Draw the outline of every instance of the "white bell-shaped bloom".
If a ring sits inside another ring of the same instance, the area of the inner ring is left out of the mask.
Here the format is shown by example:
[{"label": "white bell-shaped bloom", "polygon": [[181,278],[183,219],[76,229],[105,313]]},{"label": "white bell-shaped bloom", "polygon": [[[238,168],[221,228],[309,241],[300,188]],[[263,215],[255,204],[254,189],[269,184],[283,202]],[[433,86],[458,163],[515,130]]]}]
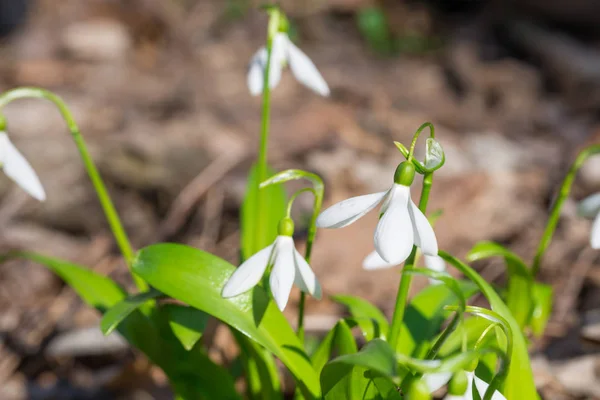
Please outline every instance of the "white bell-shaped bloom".
[{"label": "white bell-shaped bloom", "polygon": [[275,301],[280,310],[284,309],[287,304],[292,287],[294,283],[304,292],[320,300],[322,294],[321,287],[314,273],[309,265],[296,249],[291,236],[281,235],[275,239],[274,243],[261,250],[242,263],[229,279],[222,291],[222,297],[227,298],[236,296],[249,290],[259,283],[268,266],[272,266],[269,284]]},{"label": "white bell-shaped bloom", "polygon": [[[443,400],[473,400],[473,381],[475,384],[475,389],[482,399],[489,385],[489,384],[478,377],[471,371],[467,371],[467,389],[463,395],[456,395],[448,394]],[[452,377],[452,373],[442,372],[438,373],[425,374],[422,379],[426,382],[431,393],[435,392],[447,384]],[[499,391],[495,391],[490,399],[495,400],[507,400]]]},{"label": "white bell-shaped bloom", "polygon": [[582,216],[590,218],[595,218],[592,226],[590,243],[591,241],[591,247],[595,249],[600,249],[600,193],[597,193],[588,197],[581,202],[579,206],[579,212]]},{"label": "white bell-shaped bloom", "polygon": [[382,215],[377,226],[374,236],[374,243],[376,251],[367,256],[363,263],[364,269],[375,269],[388,267],[402,263],[408,258],[414,245],[420,248],[424,255],[436,256],[438,252],[438,246],[435,234],[428,220],[412,200],[410,196],[410,187],[395,182],[388,191],[355,197],[342,201],[330,207],[321,213],[317,219],[317,226],[321,228],[340,228],[351,224],[383,202],[381,210]]},{"label": "white bell-shaped bloom", "polygon": [[31,196],[40,201],[44,201],[46,198],[45,192],[36,173],[25,158],[12,143],[6,133],[0,131],[0,166],[6,175],[16,183]]},{"label": "white bell-shaped bloom", "polygon": [[[286,33],[280,32],[273,37],[271,60],[269,75],[269,85],[270,89],[274,89],[280,81],[282,73],[282,69],[288,64],[297,80],[314,91],[323,96],[328,96],[330,92],[329,87],[310,58],[303,52],[291,41]],[[255,54],[251,60],[248,72],[247,80],[249,89],[252,95],[256,96],[262,93],[263,89],[264,72],[267,64],[268,55],[266,47],[262,47]]]}]

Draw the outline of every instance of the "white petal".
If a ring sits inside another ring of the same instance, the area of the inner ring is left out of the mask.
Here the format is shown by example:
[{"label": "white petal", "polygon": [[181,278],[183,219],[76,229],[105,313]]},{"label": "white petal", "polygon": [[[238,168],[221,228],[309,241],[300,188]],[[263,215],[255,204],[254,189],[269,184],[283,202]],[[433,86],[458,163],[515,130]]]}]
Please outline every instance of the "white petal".
[{"label": "white petal", "polygon": [[288,52],[287,53],[290,67],[297,80],[314,91],[323,96],[328,96],[330,93],[329,87],[309,57],[296,46],[286,37],[289,43],[287,48]]},{"label": "white petal", "polygon": [[[482,380],[476,376],[474,376],[475,386],[481,397],[483,398],[487,389],[489,385],[488,383]],[[496,391],[495,390],[491,398],[493,400],[506,400],[506,399],[500,392]]]},{"label": "white petal", "polygon": [[447,384],[452,377],[452,372],[441,372],[437,373],[428,373],[424,374],[422,378],[428,386],[430,393],[435,392]]},{"label": "white petal", "polygon": [[316,299],[320,300],[322,296],[322,289],[314,273],[309,265],[299,252],[294,249],[295,267],[296,265],[295,278],[295,283],[303,292],[308,293]]},{"label": "white petal", "polygon": [[591,247],[594,249],[600,249],[600,212],[596,217],[592,226],[591,235]]},{"label": "white petal", "polygon": [[409,200],[409,211],[414,231],[414,241],[416,246],[420,248],[424,255],[429,255],[434,256],[438,254],[438,246],[436,237],[432,227],[427,218],[420,210],[412,200]]},{"label": "white petal", "polygon": [[264,70],[267,60],[267,51],[265,47],[261,47],[255,54],[251,60],[248,71],[247,82],[250,93],[254,96],[261,94],[263,90]]},{"label": "white petal", "polygon": [[[441,257],[437,256],[433,256],[425,255],[424,258],[426,267],[431,270],[438,272],[442,272],[446,271],[446,266],[445,262]],[[433,285],[442,284],[442,282],[438,280],[429,278],[429,282]]]},{"label": "white petal", "polygon": [[600,213],[600,193],[598,193],[587,197],[579,203],[578,208],[578,213],[582,216],[589,218],[593,218]]},{"label": "white petal", "polygon": [[318,217],[316,223],[317,227],[322,228],[339,228],[347,226],[354,222],[377,206],[388,192],[388,191],[354,197],[344,200],[331,206],[322,212]]},{"label": "white petal", "polygon": [[277,86],[281,79],[282,74],[282,70],[286,61],[286,55],[288,43],[287,35],[283,33],[279,33],[273,38],[272,48],[270,68],[269,75],[269,85],[272,90]]},{"label": "white petal", "polygon": [[425,261],[425,264],[427,268],[433,271],[440,272],[442,272],[446,271],[446,266],[445,262],[441,257],[437,256],[433,256],[425,255],[424,257]]},{"label": "white petal", "polygon": [[409,188],[405,186],[395,184],[390,195],[391,197],[388,208],[381,218],[377,226],[374,237],[375,248],[383,260],[390,262],[404,262],[411,252],[414,242],[414,234],[408,207],[408,202],[410,197]]},{"label": "white petal", "polygon": [[372,251],[363,261],[363,268],[366,270],[372,270],[388,268],[401,264],[404,260],[397,262],[388,262],[382,259],[380,255],[376,251]]},{"label": "white petal", "polygon": [[270,261],[274,255],[274,244],[272,244],[253,255],[238,267],[231,276],[225,285],[222,290],[222,297],[227,298],[236,296],[249,290],[259,283]]},{"label": "white petal", "polygon": [[273,297],[279,309],[283,311],[288,301],[289,297],[295,278],[294,244],[292,238],[288,236],[278,236],[276,244],[277,249],[274,260],[274,264],[269,281]]},{"label": "white petal", "polygon": [[45,192],[36,173],[25,158],[12,143],[4,132],[0,132],[0,162],[5,174],[9,177],[31,196],[40,201],[44,201],[46,198]]}]

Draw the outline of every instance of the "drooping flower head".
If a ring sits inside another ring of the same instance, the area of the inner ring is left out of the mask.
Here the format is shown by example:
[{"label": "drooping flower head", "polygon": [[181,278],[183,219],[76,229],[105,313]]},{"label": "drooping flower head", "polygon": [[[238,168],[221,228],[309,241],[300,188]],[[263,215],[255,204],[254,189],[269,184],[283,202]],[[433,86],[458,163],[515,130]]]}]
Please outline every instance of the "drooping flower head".
[{"label": "drooping flower head", "polygon": [[374,235],[375,252],[371,253],[365,260],[363,264],[365,269],[377,269],[399,264],[405,261],[411,253],[413,245],[418,246],[425,255],[436,256],[438,252],[437,238],[430,224],[426,217],[411,199],[410,188],[415,176],[415,169],[412,163],[405,161],[400,164],[396,170],[392,187],[386,191],[351,198],[338,203],[330,207],[321,213],[317,220],[317,226],[323,228],[341,228],[351,224],[382,203],[381,216]]},{"label": "drooping flower head", "polygon": [[[282,71],[285,66],[289,65],[292,72],[298,81],[322,96],[328,96],[330,92],[329,87],[310,58],[291,41],[287,33],[283,32],[277,32],[274,37],[272,43],[272,47],[271,60],[269,72],[269,85],[270,89],[274,89],[280,81],[282,75]],[[252,95],[256,96],[262,93],[263,90],[265,69],[267,64],[268,54],[266,47],[262,47],[255,54],[251,60],[249,67],[247,79],[249,89]]]},{"label": "drooping flower head", "polygon": [[590,239],[591,247],[595,249],[600,249],[600,193],[597,193],[588,197],[581,202],[579,206],[579,213],[585,217],[594,218],[594,221],[592,227]]},{"label": "drooping flower head", "polygon": [[239,295],[249,290],[259,283],[266,270],[270,268],[269,286],[278,308],[282,310],[286,307],[292,287],[294,283],[304,292],[309,294],[318,299],[322,296],[321,286],[309,265],[296,249],[293,240],[294,225],[292,220],[286,216],[279,224],[279,234],[273,243],[255,254],[242,263],[229,279],[222,290],[222,297],[229,298]]},{"label": "drooping flower head", "polygon": [[6,175],[16,183],[31,196],[40,201],[44,201],[46,197],[45,192],[36,173],[25,158],[12,143],[7,135],[4,131],[0,131],[0,166]]}]

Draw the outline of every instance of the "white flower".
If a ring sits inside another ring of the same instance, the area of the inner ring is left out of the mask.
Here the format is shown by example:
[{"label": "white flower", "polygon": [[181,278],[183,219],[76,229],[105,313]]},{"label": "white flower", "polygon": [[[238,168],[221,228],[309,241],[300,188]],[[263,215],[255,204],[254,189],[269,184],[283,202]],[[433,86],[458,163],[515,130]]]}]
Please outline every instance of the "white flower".
[{"label": "white flower", "polygon": [[10,178],[29,194],[36,199],[40,201],[44,201],[46,197],[45,192],[34,170],[24,157],[12,143],[6,133],[0,131],[0,166],[6,175]]},{"label": "white flower", "polygon": [[[462,395],[454,395],[448,394],[443,400],[473,400],[473,382],[475,382],[475,388],[481,399],[484,396],[489,384],[476,376],[473,372],[466,371],[468,380],[467,391]],[[431,393],[435,392],[448,383],[452,376],[452,373],[442,372],[438,373],[425,374],[422,379],[426,382]],[[495,400],[507,400],[500,392],[495,391],[490,399]]]},{"label": "white flower", "polygon": [[579,212],[582,216],[590,218],[594,218],[591,234],[591,247],[595,249],[600,249],[600,193],[598,193],[588,197],[581,202],[579,206]]},{"label": "white flower", "polygon": [[405,261],[409,256],[414,245],[420,248],[424,255],[436,256],[438,252],[438,246],[434,231],[425,216],[410,198],[410,187],[395,182],[392,187],[387,191],[350,198],[331,206],[320,214],[317,220],[317,226],[323,228],[340,228],[351,224],[383,202],[381,209],[382,215],[377,226],[374,236],[375,251],[368,256],[363,263],[364,269],[377,269],[399,264]]},{"label": "white flower", "polygon": [[[310,58],[295,45],[291,41],[286,33],[280,32],[275,35],[272,45],[271,64],[269,72],[269,87],[272,89],[276,87],[281,78],[283,67],[288,64],[297,80],[314,91],[323,96],[328,96],[330,92],[327,84]],[[267,63],[268,56],[266,47],[262,47],[255,54],[251,60],[247,77],[248,85],[251,94],[255,96],[261,94],[263,90],[264,71]]]},{"label": "white flower", "polygon": [[278,235],[273,244],[261,250],[242,263],[229,279],[222,291],[222,296],[228,298],[236,296],[249,290],[258,284],[268,266],[273,266],[270,277],[269,284],[275,301],[280,310],[284,309],[288,301],[292,286],[294,282],[303,292],[308,293],[319,300],[322,294],[320,284],[306,260],[296,251],[292,236]]}]

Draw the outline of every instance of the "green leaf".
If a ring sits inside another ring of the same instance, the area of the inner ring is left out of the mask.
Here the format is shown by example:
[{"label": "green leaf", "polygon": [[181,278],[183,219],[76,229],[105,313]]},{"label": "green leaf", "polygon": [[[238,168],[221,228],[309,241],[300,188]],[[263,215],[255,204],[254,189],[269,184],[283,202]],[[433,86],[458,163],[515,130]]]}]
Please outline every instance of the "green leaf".
[{"label": "green leaf", "polygon": [[[258,181],[257,166],[253,165],[250,171],[248,178],[245,197],[241,209],[241,249],[243,259],[248,259],[249,257],[273,242],[277,235],[278,222],[285,216],[286,210],[286,195],[284,187],[279,185],[274,185],[259,189],[260,182]],[[268,172],[268,176],[273,175],[273,171],[269,167]]]},{"label": "green leaf", "polygon": [[11,252],[5,257],[6,259],[17,258],[27,259],[43,265],[55,273],[77,293],[85,303],[103,312],[112,307],[126,297],[126,292],[110,278],[100,275],[89,269],[76,264],[50,257],[43,256],[32,252]]},{"label": "green leaf", "polygon": [[357,346],[348,323],[344,320],[340,320],[328,333],[311,357],[314,368],[320,374],[323,368],[329,360],[333,353],[337,350],[338,354],[349,354],[358,352]]},{"label": "green leaf", "polygon": [[277,365],[271,353],[267,350],[240,333],[234,330],[232,330],[235,339],[240,347],[241,352],[240,354],[246,375],[247,387],[249,398],[259,400],[263,400],[282,399],[282,394]]},{"label": "green leaf", "polygon": [[[200,352],[186,352],[167,326],[162,325],[163,318],[153,306],[147,316],[134,309],[119,325],[117,329],[127,340],[131,344],[147,355],[150,360],[164,370],[173,388],[181,398],[186,400],[193,399],[241,399],[235,390],[234,383],[227,371],[210,360],[207,355]],[[103,312],[112,308],[126,298],[126,292],[115,282],[82,266],[61,260],[27,252],[17,252],[9,254],[8,258],[24,258],[40,263],[61,277],[89,305]]]},{"label": "green leaf", "polygon": [[113,332],[122,321],[134,311],[140,307],[145,303],[160,296],[162,293],[152,288],[150,291],[130,296],[126,298],[108,310],[104,315],[100,323],[100,327],[105,336]]},{"label": "green leaf", "polygon": [[[380,339],[376,339],[366,344],[364,348],[358,353],[342,355],[338,357],[326,364],[321,373],[321,382],[324,398],[339,399],[362,399],[365,392],[371,384],[371,378],[375,376],[382,378],[391,378],[397,376],[397,362],[394,352],[387,342]],[[370,378],[365,377],[366,371],[370,371],[366,375],[371,377]]]},{"label": "green leaf", "polygon": [[318,377],[293,330],[283,315],[269,298],[264,289],[258,286],[249,292],[230,299],[221,298],[221,290],[235,269],[231,264],[213,255],[188,246],[172,244],[159,244],[145,248],[139,252],[133,266],[134,271],[154,287],[172,297],[178,299],[223,321],[265,347],[281,360],[296,378],[300,386],[310,395],[318,397],[320,393]]},{"label": "green leaf", "polygon": [[530,322],[533,333],[538,337],[543,334],[551,314],[553,302],[553,289],[551,286],[535,282],[533,288],[533,294],[534,306]]},{"label": "green leaf", "polygon": [[[402,327],[398,343],[397,352],[401,354],[410,355],[414,357],[424,357],[428,351],[439,332],[442,325],[446,318],[446,313],[443,308],[447,305],[456,303],[458,300],[455,294],[446,285],[429,285],[412,298],[405,311],[404,323]],[[460,281],[460,287],[463,292],[465,299],[469,299],[477,290],[476,286],[469,282],[465,281]]]},{"label": "green leaf", "polygon": [[[384,314],[375,306],[366,300],[358,297],[347,295],[336,295],[331,297],[332,300],[347,307],[350,314],[356,318],[358,324],[361,326],[360,319],[367,318],[374,321],[374,331],[372,334],[372,338],[370,331],[367,339],[369,341],[376,337],[386,338],[389,328],[389,324]],[[362,333],[367,333],[364,329]]]},{"label": "green leaf", "polygon": [[191,350],[202,336],[210,319],[210,315],[204,312],[191,307],[175,304],[166,304],[162,306],[167,316],[169,324],[174,334],[186,350]]},{"label": "green leaf", "polygon": [[533,300],[533,287],[534,281],[531,272],[524,261],[517,255],[497,243],[484,241],[476,244],[471,250],[467,256],[467,260],[471,262],[497,256],[504,258],[508,269],[508,281],[506,297],[506,303],[521,328],[525,327],[529,322],[534,307]]},{"label": "green leaf", "polygon": [[496,292],[493,287],[489,284],[478,274],[472,268],[445,252],[440,251],[439,255],[445,260],[457,268],[478,286],[489,302],[493,311],[497,313],[505,319],[510,327],[513,335],[513,347],[512,354],[509,355],[511,362],[502,392],[508,400],[534,399],[538,398],[534,381],[525,339],[517,322],[509,309]]}]

